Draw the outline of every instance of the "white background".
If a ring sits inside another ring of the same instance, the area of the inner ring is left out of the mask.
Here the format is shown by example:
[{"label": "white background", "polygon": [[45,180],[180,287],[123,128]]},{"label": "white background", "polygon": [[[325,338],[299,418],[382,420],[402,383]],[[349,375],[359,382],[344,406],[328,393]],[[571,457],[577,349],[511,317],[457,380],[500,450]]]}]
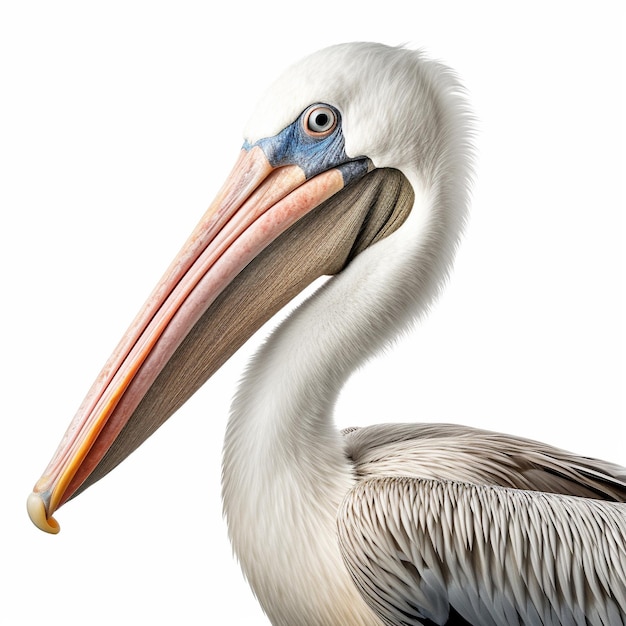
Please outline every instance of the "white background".
[{"label": "white background", "polygon": [[284,66],[319,48],[339,41],[368,40],[422,47],[457,70],[469,90],[478,122],[478,159],[471,220],[449,286],[429,318],[407,339],[352,378],[338,406],[339,425],[408,420],[453,421],[529,436],[626,465],[624,386],[624,77],[624,22],[617,2],[470,2],[271,2],[198,2],[18,3],[0,3],[0,253],[2,257],[2,406],[1,431],[0,622],[50,624],[266,624],[232,556],[220,510],[220,454],[229,402],[241,370],[259,338],[255,337],[166,425],[115,472],[57,513],[63,531],[53,538],[36,530],[26,516],[25,501],[91,382],[140,305],[213,196],[239,151],[243,125],[258,93]]}]

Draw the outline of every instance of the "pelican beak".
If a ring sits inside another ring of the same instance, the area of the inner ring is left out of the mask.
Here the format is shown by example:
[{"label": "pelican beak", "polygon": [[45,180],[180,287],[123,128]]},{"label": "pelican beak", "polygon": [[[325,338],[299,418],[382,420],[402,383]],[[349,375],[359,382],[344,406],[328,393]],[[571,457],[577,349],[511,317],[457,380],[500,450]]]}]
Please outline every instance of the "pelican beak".
[{"label": "pelican beak", "polygon": [[106,474],[132,452],[182,405],[267,319],[319,275],[338,273],[356,253],[398,227],[412,206],[412,192],[406,179],[396,170],[375,170],[364,175],[344,188],[344,177],[340,168],[329,169],[308,179],[297,164],[273,168],[259,146],[243,150],[220,192],[162,278],[102,370],[71,423],[54,456],[27,500],[28,512],[34,524],[46,532],[57,533],[60,527],[52,515],[60,506]]}]

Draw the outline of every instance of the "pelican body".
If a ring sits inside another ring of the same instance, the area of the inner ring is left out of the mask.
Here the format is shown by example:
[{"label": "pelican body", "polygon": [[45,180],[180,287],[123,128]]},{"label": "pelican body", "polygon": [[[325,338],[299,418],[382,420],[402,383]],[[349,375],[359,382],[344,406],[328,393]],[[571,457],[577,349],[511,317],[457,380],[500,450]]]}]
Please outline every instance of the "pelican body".
[{"label": "pelican body", "polygon": [[426,311],[448,276],[466,217],[471,169],[470,118],[461,86],[450,70],[414,51],[361,42],[336,46],[314,53],[287,71],[262,97],[247,126],[241,154],[217,197],[148,299],[92,387],[27,503],[32,521],[46,532],[59,532],[54,511],[112,470],[187,400],[259,326],[320,275],[332,276],[282,323],[254,357],[235,396],[226,431],[223,464],[223,500],[230,538],[247,580],[272,624],[349,626],[477,624],[626,625],[626,469],[521,438],[450,424],[390,424],[338,431],[333,422],[333,406],[346,379],[364,361],[383,348]]}]

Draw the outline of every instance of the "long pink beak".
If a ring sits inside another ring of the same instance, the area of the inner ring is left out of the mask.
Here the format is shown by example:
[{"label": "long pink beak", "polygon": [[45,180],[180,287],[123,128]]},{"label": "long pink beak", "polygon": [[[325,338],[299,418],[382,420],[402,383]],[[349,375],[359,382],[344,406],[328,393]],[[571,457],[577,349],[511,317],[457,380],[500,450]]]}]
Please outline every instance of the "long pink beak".
[{"label": "long pink beak", "polygon": [[204,312],[241,270],[276,238],[309,211],[339,191],[344,185],[341,173],[333,168],[307,181],[300,167],[293,165],[273,169],[259,146],[242,151],[225,184],[153,292],[103,369],[76,414],[51,461],[29,496],[27,506],[32,521],[42,530],[53,533],[59,532],[59,525],[51,515],[75,493],[101,460],[124,427],[158,375]]}]

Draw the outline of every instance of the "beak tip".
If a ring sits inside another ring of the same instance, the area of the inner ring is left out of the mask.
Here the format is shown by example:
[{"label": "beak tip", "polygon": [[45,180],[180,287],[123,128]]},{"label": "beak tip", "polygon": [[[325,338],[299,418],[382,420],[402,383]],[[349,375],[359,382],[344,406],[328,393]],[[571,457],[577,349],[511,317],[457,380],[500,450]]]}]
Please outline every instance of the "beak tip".
[{"label": "beak tip", "polygon": [[27,511],[32,522],[42,531],[52,534],[56,534],[60,531],[60,527],[57,521],[53,517],[47,518],[46,509],[44,501],[40,494],[32,492],[29,496],[27,502]]}]

